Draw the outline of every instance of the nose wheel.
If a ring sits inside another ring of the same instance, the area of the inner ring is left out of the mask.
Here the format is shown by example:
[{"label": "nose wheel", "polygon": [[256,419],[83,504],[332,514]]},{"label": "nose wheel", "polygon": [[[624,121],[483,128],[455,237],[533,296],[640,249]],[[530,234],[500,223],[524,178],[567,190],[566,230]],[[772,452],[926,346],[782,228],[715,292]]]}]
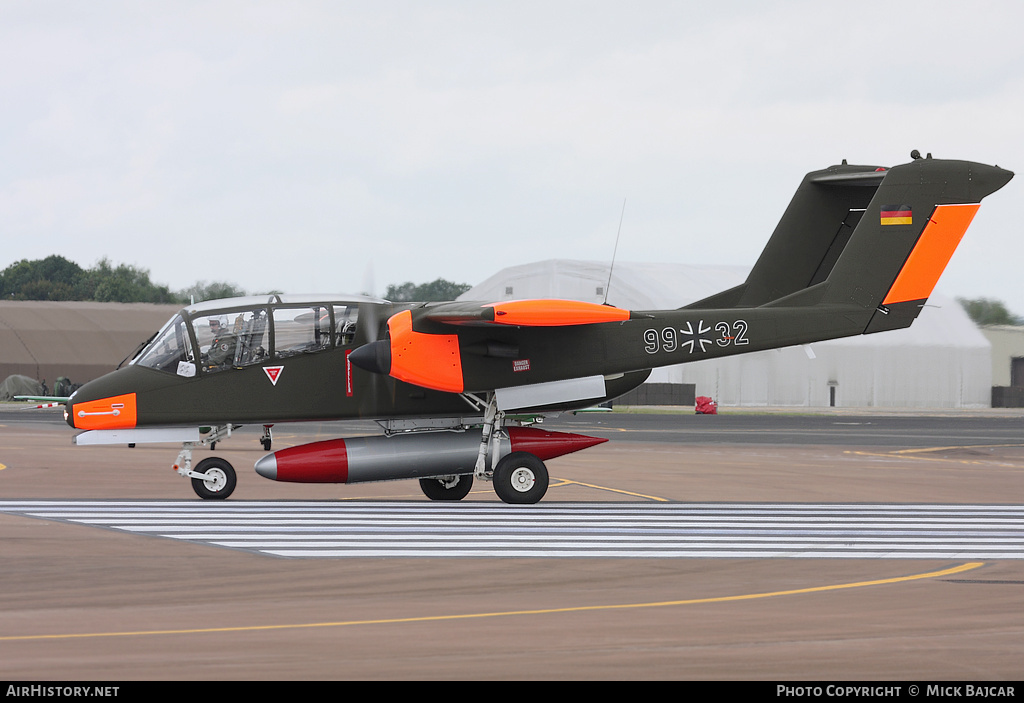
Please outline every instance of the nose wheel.
[{"label": "nose wheel", "polygon": [[[228,498],[236,487],[236,473],[231,464],[225,460],[215,457],[211,457],[200,462],[193,471],[191,480],[193,489],[199,497],[205,500],[220,500]],[[203,476],[195,476],[194,474],[202,474]]]}]

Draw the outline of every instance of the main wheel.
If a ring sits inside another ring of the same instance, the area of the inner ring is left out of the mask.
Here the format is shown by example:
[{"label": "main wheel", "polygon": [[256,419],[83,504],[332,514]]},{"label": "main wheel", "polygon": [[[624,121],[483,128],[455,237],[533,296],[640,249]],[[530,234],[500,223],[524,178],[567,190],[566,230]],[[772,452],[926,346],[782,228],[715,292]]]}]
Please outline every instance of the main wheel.
[{"label": "main wheel", "polygon": [[464,474],[420,479],[419,483],[422,491],[429,499],[439,501],[457,501],[463,499],[471,490],[473,483],[473,474]]},{"label": "main wheel", "polygon": [[549,477],[546,467],[542,461],[534,455],[524,452],[514,452],[500,460],[493,474],[493,486],[496,493],[503,502],[514,504],[533,504],[538,502],[545,494],[549,484]]},{"label": "main wheel", "polygon": [[192,478],[192,486],[197,495],[204,500],[219,500],[228,498],[236,487],[236,474],[231,464],[220,458],[212,457],[203,460],[195,467],[195,472],[205,474],[206,479]]}]

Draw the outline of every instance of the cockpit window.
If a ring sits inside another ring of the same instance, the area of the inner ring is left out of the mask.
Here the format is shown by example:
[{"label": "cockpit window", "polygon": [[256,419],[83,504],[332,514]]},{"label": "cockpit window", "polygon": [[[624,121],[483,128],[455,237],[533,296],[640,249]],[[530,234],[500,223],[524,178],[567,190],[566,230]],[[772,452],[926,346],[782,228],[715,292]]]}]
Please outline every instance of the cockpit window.
[{"label": "cockpit window", "polygon": [[269,357],[269,346],[267,328],[267,312],[265,308],[257,308],[252,310],[234,311],[199,316],[192,319],[193,326],[201,352],[202,368],[208,372],[216,372],[228,369],[261,363]]},{"label": "cockpit window", "polygon": [[138,365],[184,376],[195,376],[195,360],[190,339],[184,322],[180,316],[175,316],[163,329],[143,352],[134,363]]},{"label": "cockpit window", "polygon": [[338,346],[349,346],[354,343],[358,305],[310,303],[264,307],[195,313],[189,319],[198,346],[197,365],[204,372],[211,373],[263,363],[271,360],[325,350]]},{"label": "cockpit window", "polygon": [[306,306],[300,307],[282,307],[273,309],[274,337],[274,357],[280,358],[327,349],[331,344],[331,329],[330,312],[327,306],[320,305]]},{"label": "cockpit window", "polygon": [[350,346],[354,343],[356,330],[356,324],[358,316],[358,306],[352,305],[347,306],[335,305],[333,310],[334,312],[335,336],[335,345],[338,347]]}]

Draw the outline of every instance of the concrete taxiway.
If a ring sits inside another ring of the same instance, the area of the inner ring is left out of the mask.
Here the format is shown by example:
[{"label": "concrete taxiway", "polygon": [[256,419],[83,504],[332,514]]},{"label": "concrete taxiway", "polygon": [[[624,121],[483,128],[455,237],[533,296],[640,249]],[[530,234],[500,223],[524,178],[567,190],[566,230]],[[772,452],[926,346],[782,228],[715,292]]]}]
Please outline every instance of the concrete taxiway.
[{"label": "concrete taxiway", "polygon": [[[1024,560],[965,550],[931,558],[873,554],[872,558],[791,557],[383,556],[283,557],[248,549],[126,531],[114,524],[0,511],[0,677],[15,680],[247,679],[640,679],[673,678],[820,680],[876,679],[985,681],[1020,678],[1024,668]],[[550,462],[553,484],[542,506],[655,508],[666,504],[896,506],[1024,506],[1024,417],[1011,413],[954,412],[934,414],[695,415],[582,415],[560,419],[547,426],[614,438],[612,442]],[[171,471],[175,447],[104,448],[71,446],[71,431],[53,415],[0,409],[0,502],[70,501],[73,506],[107,501],[201,505],[188,484]],[[251,502],[258,508],[319,501],[383,511],[376,529],[385,530],[389,511],[433,510],[414,482],[336,486],[286,485],[261,479],[250,468],[262,452],[255,432],[242,432],[216,450],[239,471],[239,486],[229,503]],[[345,434],[374,432],[373,424],[276,427],[274,448]],[[488,486],[479,484],[466,501],[513,516],[517,508],[500,504]],[[500,537],[527,537],[533,527],[506,518],[482,525]],[[1017,539],[1024,527],[1019,520],[1002,526]]]}]

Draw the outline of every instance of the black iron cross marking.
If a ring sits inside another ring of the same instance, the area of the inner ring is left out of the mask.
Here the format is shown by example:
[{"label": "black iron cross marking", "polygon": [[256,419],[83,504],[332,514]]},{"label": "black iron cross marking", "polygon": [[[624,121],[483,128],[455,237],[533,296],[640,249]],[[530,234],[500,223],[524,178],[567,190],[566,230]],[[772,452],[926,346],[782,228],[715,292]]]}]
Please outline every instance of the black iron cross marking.
[{"label": "black iron cross marking", "polygon": [[703,320],[699,320],[697,326],[697,331],[694,330],[691,322],[687,322],[687,327],[679,330],[684,339],[681,343],[681,347],[688,347],[688,352],[693,353],[696,349],[696,344],[700,345],[700,352],[706,352],[706,346],[713,346],[713,340],[705,338],[702,336],[712,330],[710,326],[705,327]]}]

